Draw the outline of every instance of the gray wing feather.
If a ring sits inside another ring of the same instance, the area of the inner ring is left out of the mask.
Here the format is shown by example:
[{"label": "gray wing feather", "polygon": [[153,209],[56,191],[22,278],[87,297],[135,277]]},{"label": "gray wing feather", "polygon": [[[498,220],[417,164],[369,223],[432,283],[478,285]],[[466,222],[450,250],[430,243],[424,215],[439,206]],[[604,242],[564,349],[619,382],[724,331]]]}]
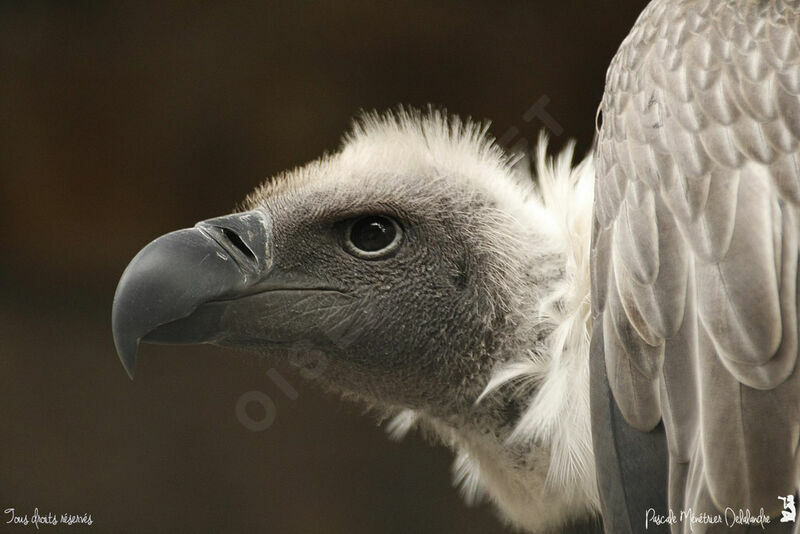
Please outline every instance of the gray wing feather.
[{"label": "gray wing feather", "polygon": [[607,75],[598,143],[592,254],[594,336],[601,340],[608,386],[625,421],[639,431],[650,431],[663,420],[669,453],[669,499],[672,507],[717,513],[726,507],[777,512],[782,507],[777,497],[798,490],[800,423],[800,372],[798,368],[798,249],[800,225],[800,3],[779,1],[688,0],[655,0],[646,8],[612,62]]}]

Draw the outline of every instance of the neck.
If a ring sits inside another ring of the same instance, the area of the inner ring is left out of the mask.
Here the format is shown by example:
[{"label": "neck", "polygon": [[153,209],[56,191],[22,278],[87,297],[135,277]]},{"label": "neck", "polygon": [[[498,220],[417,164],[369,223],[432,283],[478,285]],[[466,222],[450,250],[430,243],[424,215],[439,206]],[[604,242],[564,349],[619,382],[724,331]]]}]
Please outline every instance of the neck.
[{"label": "neck", "polygon": [[[592,518],[599,508],[591,443],[588,397],[589,386],[588,351],[582,347],[566,347],[559,352],[527,351],[498,369],[487,387],[486,393],[469,413],[451,417],[436,417],[420,411],[403,410],[389,425],[391,436],[399,438],[416,423],[424,432],[452,449],[456,455],[453,470],[454,479],[468,504],[487,499],[494,503],[504,520],[516,527],[531,532],[545,532]],[[563,333],[556,327],[540,344],[541,348],[555,349]]]},{"label": "neck", "polygon": [[[589,250],[593,169],[590,159],[573,169],[570,165],[572,153],[569,147],[554,164],[545,160],[543,144],[539,152],[537,172],[540,191],[531,201],[550,215],[555,257],[559,258],[558,275],[545,289],[539,288],[537,302],[521,303],[521,325],[498,359],[502,363],[494,371],[472,413],[455,420],[432,417],[406,410],[391,422],[389,432],[398,438],[417,422],[455,451],[454,477],[468,503],[487,497],[494,502],[507,522],[530,532],[541,532],[592,518],[599,508],[592,450],[589,399]],[[541,274],[541,264],[531,267]]]}]

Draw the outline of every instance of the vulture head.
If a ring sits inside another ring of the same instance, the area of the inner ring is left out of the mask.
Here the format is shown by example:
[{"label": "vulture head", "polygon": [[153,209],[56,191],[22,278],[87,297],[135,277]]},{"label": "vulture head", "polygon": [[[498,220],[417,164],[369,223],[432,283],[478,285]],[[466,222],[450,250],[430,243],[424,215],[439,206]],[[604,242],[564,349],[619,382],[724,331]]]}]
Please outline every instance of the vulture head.
[{"label": "vulture head", "polygon": [[145,247],[128,266],[118,286],[113,311],[114,340],[125,368],[132,375],[139,343],[210,343],[244,350],[297,365],[326,388],[360,400],[392,417],[389,430],[397,437],[416,425],[456,451],[455,475],[469,501],[487,495],[511,524],[537,532],[592,520],[598,505],[590,431],[588,389],[588,257],[592,188],[591,160],[571,168],[571,147],[554,162],[546,161],[544,144],[539,145],[536,178],[486,136],[484,126],[439,114],[403,111],[360,118],[337,152],[266,181],[250,194],[236,213],[199,222],[195,227],[166,234]]}]

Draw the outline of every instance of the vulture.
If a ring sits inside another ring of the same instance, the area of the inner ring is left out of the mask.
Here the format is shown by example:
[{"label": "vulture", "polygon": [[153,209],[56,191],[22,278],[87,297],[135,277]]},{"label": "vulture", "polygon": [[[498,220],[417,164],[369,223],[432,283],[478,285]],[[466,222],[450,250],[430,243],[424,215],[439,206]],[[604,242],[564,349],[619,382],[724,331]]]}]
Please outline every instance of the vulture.
[{"label": "vulture", "polygon": [[324,362],[311,377],[323,387],[359,400],[392,418],[387,428],[395,438],[416,427],[455,451],[454,473],[467,501],[489,498],[507,524],[527,532],[793,532],[800,435],[797,290],[800,217],[800,3],[787,0],[654,0],[645,8],[608,68],[593,153],[573,165],[573,144],[552,160],[541,140],[530,164],[505,151],[487,133],[487,125],[435,111],[400,110],[360,116],[336,152],[265,181],[234,212],[160,237],[141,250],[122,275],[113,301],[112,324],[115,343],[124,367],[132,377],[139,343],[212,343],[288,361],[302,369],[312,356]]}]

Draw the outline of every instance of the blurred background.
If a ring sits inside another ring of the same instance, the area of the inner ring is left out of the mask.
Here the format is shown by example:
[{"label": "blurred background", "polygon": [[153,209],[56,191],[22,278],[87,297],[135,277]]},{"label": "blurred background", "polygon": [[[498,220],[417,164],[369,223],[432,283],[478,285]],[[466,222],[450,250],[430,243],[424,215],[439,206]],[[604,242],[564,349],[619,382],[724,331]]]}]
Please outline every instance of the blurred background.
[{"label": "blurred background", "polygon": [[[450,112],[494,121],[491,132],[507,146],[532,145],[546,121],[527,112],[538,103],[554,121],[550,128],[554,149],[575,137],[580,154],[589,149],[607,64],[646,2],[568,0],[494,4],[486,1],[382,3],[348,0],[336,2],[202,2],[191,6],[170,2],[0,2],[0,418],[0,510],[92,514],[96,532],[477,533],[506,532],[488,505],[467,508],[451,485],[449,452],[412,434],[399,444],[388,440],[373,418],[361,416],[360,409],[314,390],[289,370],[281,371],[300,395],[293,401],[259,368],[214,347],[143,347],[136,380],[131,383],[115,355],[110,328],[110,310],[116,282],[132,255],[156,236],[229,211],[263,178],[336,149],[354,113],[404,104],[445,106]],[[276,420],[265,432],[248,431],[235,416],[236,399],[252,389],[268,395],[276,405]],[[26,529],[9,526],[0,514],[0,532]]]}]

